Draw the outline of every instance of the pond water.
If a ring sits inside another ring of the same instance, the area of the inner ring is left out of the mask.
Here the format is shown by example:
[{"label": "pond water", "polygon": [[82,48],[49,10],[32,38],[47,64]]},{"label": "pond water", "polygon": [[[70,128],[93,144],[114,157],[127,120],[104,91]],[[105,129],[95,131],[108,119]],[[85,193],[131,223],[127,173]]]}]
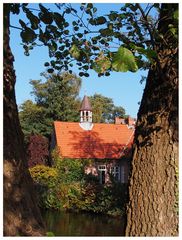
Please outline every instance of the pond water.
[{"label": "pond water", "polygon": [[86,213],[77,213],[58,211],[46,211],[42,213],[47,229],[47,231],[52,232],[57,236],[124,236],[125,219],[118,219],[102,215]]}]

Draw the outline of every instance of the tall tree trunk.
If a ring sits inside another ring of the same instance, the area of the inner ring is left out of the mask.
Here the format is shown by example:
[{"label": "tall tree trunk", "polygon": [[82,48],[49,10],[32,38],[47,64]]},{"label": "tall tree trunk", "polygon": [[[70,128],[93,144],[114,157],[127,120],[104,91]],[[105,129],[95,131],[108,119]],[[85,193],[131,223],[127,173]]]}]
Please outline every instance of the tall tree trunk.
[{"label": "tall tree trunk", "polygon": [[128,207],[127,219],[126,236],[174,236],[178,235],[178,219],[177,210],[175,206],[178,201],[178,175],[177,171],[178,165],[178,60],[178,48],[173,37],[165,32],[168,27],[168,23],[173,24],[171,16],[177,8],[177,4],[162,4],[160,17],[160,21],[158,27],[159,32],[166,36],[162,44],[155,43],[159,58],[159,63],[149,71],[145,89],[139,112],[135,136],[134,153],[132,163],[132,168],[130,182],[129,193],[130,199]]},{"label": "tall tree trunk", "polygon": [[10,4],[4,4],[4,60],[3,74],[4,76],[4,98],[3,102],[4,106],[4,114],[3,118],[4,124],[4,131],[3,135],[4,147],[4,214],[4,236],[40,236],[44,234],[44,227],[40,212],[36,204],[35,194],[33,188],[33,183],[28,170],[28,166],[24,147],[23,136],[19,122],[14,87],[16,78],[13,63],[14,59],[9,44]]}]

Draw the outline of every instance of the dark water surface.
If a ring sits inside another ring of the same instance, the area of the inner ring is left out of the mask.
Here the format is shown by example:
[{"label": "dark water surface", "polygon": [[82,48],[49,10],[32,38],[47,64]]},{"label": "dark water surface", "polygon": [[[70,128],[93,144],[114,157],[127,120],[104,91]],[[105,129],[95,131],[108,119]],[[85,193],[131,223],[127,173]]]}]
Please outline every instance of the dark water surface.
[{"label": "dark water surface", "polygon": [[93,214],[87,213],[76,213],[52,211],[45,211],[44,213],[43,211],[43,216],[47,229],[47,231],[51,231],[52,232],[57,236],[124,236],[124,226],[125,224],[124,219],[117,219],[110,217],[102,215]]}]

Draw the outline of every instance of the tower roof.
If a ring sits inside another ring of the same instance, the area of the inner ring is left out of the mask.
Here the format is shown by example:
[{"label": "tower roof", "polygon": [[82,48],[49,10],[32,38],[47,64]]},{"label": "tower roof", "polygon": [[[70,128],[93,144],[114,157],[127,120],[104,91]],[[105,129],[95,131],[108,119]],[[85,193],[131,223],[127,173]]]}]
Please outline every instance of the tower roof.
[{"label": "tower roof", "polygon": [[80,111],[88,110],[86,111],[92,111],[91,105],[89,100],[87,96],[85,95],[82,101],[82,102],[81,106]]}]

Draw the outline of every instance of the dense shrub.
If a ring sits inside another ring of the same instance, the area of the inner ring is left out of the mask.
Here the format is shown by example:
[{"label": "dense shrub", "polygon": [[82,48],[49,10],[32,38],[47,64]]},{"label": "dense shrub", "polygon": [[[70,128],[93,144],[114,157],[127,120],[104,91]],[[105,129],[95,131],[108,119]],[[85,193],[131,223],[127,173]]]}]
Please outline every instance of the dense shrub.
[{"label": "dense shrub", "polygon": [[57,169],[42,165],[37,165],[34,167],[29,169],[31,175],[35,183],[36,189],[38,194],[39,206],[43,208],[49,208],[60,209],[60,201],[58,191],[58,174]]},{"label": "dense shrub", "polygon": [[45,185],[49,187],[54,187],[58,178],[58,174],[57,169],[43,165],[37,165],[29,169],[30,173],[32,177],[35,182],[40,184]]},{"label": "dense shrub", "polygon": [[68,210],[77,211],[88,211],[98,213],[108,214],[114,216],[121,216],[125,211],[126,204],[128,200],[128,186],[124,184],[117,183],[113,181],[111,185],[100,185],[98,182],[96,177],[90,176],[84,174],[84,167],[85,163],[81,160],[65,159],[60,159],[59,161],[55,161],[55,165],[52,168],[41,165],[30,169],[31,174],[35,182],[39,184],[38,192],[40,196],[40,206],[46,208],[64,209]]},{"label": "dense shrub", "polygon": [[95,213],[96,212],[105,213],[109,215],[116,216],[120,216],[124,214],[126,210],[126,205],[128,201],[128,188],[127,184],[123,184],[115,182],[108,186],[107,185],[103,186],[102,190],[98,192],[97,197],[96,195],[96,200],[94,208]]},{"label": "dense shrub", "polygon": [[77,182],[82,180],[84,175],[84,166],[82,161],[78,159],[63,159],[59,161],[59,162],[56,166],[57,169],[59,174],[59,179],[60,177],[61,182],[68,183]]},{"label": "dense shrub", "polygon": [[31,167],[35,166],[36,165],[45,164],[43,165],[48,164],[49,152],[49,145],[48,140],[47,138],[40,135],[30,135],[28,139],[27,152],[28,162],[28,166]]}]

